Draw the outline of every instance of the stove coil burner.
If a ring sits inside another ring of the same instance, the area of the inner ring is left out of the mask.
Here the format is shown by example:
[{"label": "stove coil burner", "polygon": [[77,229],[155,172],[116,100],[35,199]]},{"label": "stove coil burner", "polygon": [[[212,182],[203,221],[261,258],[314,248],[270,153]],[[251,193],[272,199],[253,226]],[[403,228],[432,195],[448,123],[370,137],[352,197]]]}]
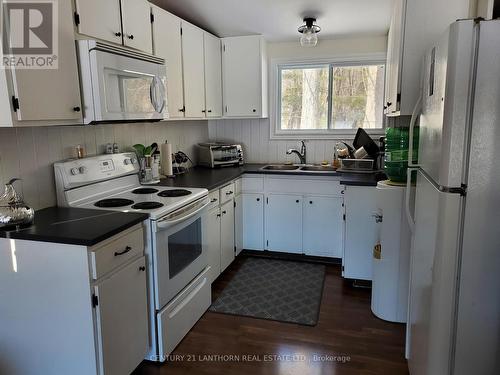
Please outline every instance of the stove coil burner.
[{"label": "stove coil burner", "polygon": [[156,202],[140,202],[135,204],[130,208],[135,209],[155,209],[164,206],[162,203]]},{"label": "stove coil burner", "polygon": [[134,203],[134,201],[128,199],[120,198],[112,198],[108,199],[105,199],[98,201],[94,204],[97,207],[106,208],[119,207],[128,206]]},{"label": "stove coil burner", "polygon": [[132,190],[132,193],[137,194],[152,194],[158,192],[158,190],[153,188],[136,188],[138,189]]},{"label": "stove coil burner", "polygon": [[165,197],[179,197],[188,195],[192,193],[191,191],[183,189],[173,189],[169,190],[165,190],[158,193],[158,196]]}]

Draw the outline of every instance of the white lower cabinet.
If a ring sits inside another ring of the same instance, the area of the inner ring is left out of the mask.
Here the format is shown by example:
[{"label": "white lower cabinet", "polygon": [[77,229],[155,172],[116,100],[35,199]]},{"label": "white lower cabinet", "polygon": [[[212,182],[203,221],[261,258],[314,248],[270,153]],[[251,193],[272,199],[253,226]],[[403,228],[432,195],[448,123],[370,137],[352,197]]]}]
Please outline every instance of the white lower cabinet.
[{"label": "white lower cabinet", "polygon": [[[208,263],[210,267],[208,278],[210,284],[230,265],[235,258],[235,250],[242,240],[238,240],[238,236],[235,223],[239,222],[238,215],[241,211],[236,212],[235,207],[239,206],[237,201],[239,197],[233,198],[234,190],[236,189],[232,183],[209,193],[210,204],[208,212],[204,215],[202,223],[203,229],[203,242],[208,254]],[[224,203],[220,204],[221,200]]]},{"label": "white lower cabinet", "polygon": [[210,267],[208,278],[211,284],[220,274],[221,270],[221,238],[220,234],[221,226],[221,220],[220,207],[218,206],[209,211],[203,218],[203,231],[204,243],[207,249],[208,263]]},{"label": "white lower cabinet", "polygon": [[94,286],[94,293],[99,298],[96,308],[99,354],[99,365],[101,369],[101,374],[110,375],[130,374],[145,357],[149,342],[148,331],[148,318],[145,257],[143,256],[100,282]]},{"label": "white lower cabinet", "polygon": [[304,199],[303,209],[304,211],[303,216],[304,220],[303,225],[303,252],[307,255],[342,258],[343,248],[343,199],[336,197],[306,196]]},{"label": "white lower cabinet", "polygon": [[235,243],[234,210],[234,203],[232,199],[221,206],[221,221],[220,234],[221,250],[221,254],[220,267],[222,272],[230,265],[235,258]]},{"label": "white lower cabinet", "polygon": [[352,186],[347,186],[345,193],[345,212],[346,216],[345,227],[345,240],[343,262],[343,276],[347,278],[365,280],[372,280],[372,261],[373,247],[376,242],[377,230],[377,225],[373,215],[377,210],[376,193],[376,189],[372,187]]},{"label": "white lower cabinet", "polygon": [[[244,193],[239,196],[240,198],[240,205],[241,214],[237,215],[237,218],[241,216],[241,226],[242,248],[250,250],[264,250],[264,195],[256,193]],[[235,208],[238,212],[238,201]],[[238,228],[238,221],[237,223],[236,222]]]},{"label": "white lower cabinet", "polygon": [[266,250],[294,253],[302,253],[302,196],[289,194],[268,194],[266,198],[265,214],[266,222],[265,236],[266,240]]}]

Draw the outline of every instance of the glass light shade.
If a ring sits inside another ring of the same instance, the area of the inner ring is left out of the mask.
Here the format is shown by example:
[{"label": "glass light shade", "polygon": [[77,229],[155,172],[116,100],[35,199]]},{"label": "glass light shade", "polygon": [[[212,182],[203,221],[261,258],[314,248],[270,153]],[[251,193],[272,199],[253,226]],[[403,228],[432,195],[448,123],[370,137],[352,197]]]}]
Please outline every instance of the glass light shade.
[{"label": "glass light shade", "polygon": [[313,47],[317,45],[318,39],[316,32],[311,28],[307,28],[302,34],[300,38],[300,43],[302,47]]}]

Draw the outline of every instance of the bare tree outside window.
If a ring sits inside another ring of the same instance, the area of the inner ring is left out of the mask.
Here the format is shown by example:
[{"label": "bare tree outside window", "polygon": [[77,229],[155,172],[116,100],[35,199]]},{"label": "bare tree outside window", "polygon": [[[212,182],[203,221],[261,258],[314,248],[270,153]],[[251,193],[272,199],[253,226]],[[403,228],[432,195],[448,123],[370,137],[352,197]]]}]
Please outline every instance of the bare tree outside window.
[{"label": "bare tree outside window", "polygon": [[280,99],[280,115],[279,124],[281,130],[316,130],[355,129],[359,128],[372,129],[380,129],[384,126],[382,122],[383,114],[384,77],[385,72],[384,65],[379,64],[346,66],[338,66],[330,64],[307,66],[280,67],[279,71]]}]

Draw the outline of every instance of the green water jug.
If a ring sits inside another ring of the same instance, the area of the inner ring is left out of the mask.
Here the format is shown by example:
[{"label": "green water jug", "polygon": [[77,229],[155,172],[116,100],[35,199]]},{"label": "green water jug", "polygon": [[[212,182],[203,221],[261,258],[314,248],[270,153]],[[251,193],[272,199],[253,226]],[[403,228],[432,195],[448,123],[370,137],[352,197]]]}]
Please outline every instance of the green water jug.
[{"label": "green water jug", "polygon": [[[401,183],[406,182],[409,154],[408,156],[409,143],[410,139],[409,134],[409,128],[387,128],[386,132],[385,149],[384,168],[386,174],[391,181]],[[418,160],[419,132],[419,127],[415,127],[413,137],[413,152],[412,159],[415,164]]]}]

